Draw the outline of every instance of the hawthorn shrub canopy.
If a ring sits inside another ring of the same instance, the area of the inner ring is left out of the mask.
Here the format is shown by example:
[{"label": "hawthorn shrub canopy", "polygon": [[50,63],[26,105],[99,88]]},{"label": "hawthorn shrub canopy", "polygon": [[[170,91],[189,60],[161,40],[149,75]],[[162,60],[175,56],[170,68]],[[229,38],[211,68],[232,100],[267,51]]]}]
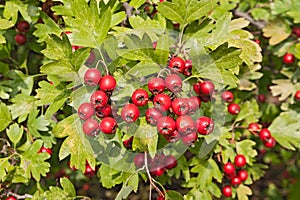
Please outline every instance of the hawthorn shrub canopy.
[{"label": "hawthorn shrub canopy", "polygon": [[216,199],[221,198],[250,199],[299,199],[299,188],[300,106],[300,52],[300,2],[293,0],[254,1],[226,0],[164,0],[56,0],[26,1],[0,1],[0,21],[0,117],[1,144],[0,173],[0,199]]}]

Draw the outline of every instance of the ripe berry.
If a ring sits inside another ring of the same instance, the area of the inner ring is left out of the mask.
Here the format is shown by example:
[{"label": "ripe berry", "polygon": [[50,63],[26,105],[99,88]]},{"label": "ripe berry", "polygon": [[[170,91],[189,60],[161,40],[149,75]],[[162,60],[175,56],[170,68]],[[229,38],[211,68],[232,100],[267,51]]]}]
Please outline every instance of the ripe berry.
[{"label": "ripe berry", "polygon": [[201,101],[200,98],[196,97],[197,96],[193,96],[189,98],[186,98],[186,100],[188,104],[189,109],[189,113],[193,114],[193,113],[199,109],[201,105]]},{"label": "ripe berry", "polygon": [[147,109],[147,110],[145,114],[147,122],[152,125],[156,125],[159,118],[162,117],[162,114],[158,109],[154,108],[151,108]]},{"label": "ripe berry", "polygon": [[267,128],[263,128],[259,133],[259,136],[262,141],[265,141],[269,139],[270,137],[271,139],[271,133]]},{"label": "ripe berry", "polygon": [[241,182],[241,179],[237,176],[231,179],[231,185],[234,187],[236,187],[241,184],[242,180]]},{"label": "ripe berry", "polygon": [[156,42],[152,42],[152,45],[153,49],[156,49],[157,45],[157,42],[155,41]]},{"label": "ripe berry", "polygon": [[300,90],[297,90],[295,93],[294,97],[297,102],[300,102]]},{"label": "ripe berry", "polygon": [[156,177],[163,175],[165,172],[165,168],[161,166],[155,166],[150,169],[150,173],[154,176],[158,176]]},{"label": "ripe berry", "polygon": [[261,42],[259,39],[255,39],[254,42],[256,42],[259,46]]},{"label": "ripe berry", "polygon": [[283,57],[283,62],[286,64],[292,64],[295,60],[295,59],[294,55],[290,53],[286,53]]},{"label": "ripe berry", "polygon": [[124,106],[121,112],[121,116],[123,120],[129,123],[135,122],[138,118],[140,116],[140,112],[138,108],[135,104],[128,104]]},{"label": "ripe berry", "polygon": [[227,162],[223,167],[223,169],[224,173],[228,175],[233,174],[235,174],[235,167],[231,162]]},{"label": "ripe berry", "polygon": [[232,195],[232,190],[231,186],[227,185],[223,187],[222,190],[222,194],[226,197],[231,197]]},{"label": "ripe berry", "polygon": [[248,172],[245,170],[242,170],[238,171],[238,176],[242,182],[246,181],[248,177]]},{"label": "ripe berry", "polygon": [[107,92],[113,91],[115,89],[116,85],[116,81],[114,77],[110,75],[106,75],[104,76],[100,79],[100,83],[99,85],[101,90]]},{"label": "ripe berry", "polygon": [[169,156],[164,157],[163,162],[163,166],[164,164],[165,168],[169,170],[175,168],[177,165],[177,161],[175,157],[171,155],[167,155]]},{"label": "ripe berry", "polygon": [[153,101],[154,107],[161,111],[167,111],[171,106],[172,101],[171,101],[170,97],[166,94],[158,94],[154,97]]},{"label": "ripe berry", "polygon": [[197,119],[195,125],[196,123],[196,128],[199,134],[203,135],[207,135],[211,133],[214,129],[214,123],[212,119],[205,116],[203,116]]},{"label": "ripe berry", "polygon": [[85,84],[90,86],[94,86],[98,85],[99,82],[101,78],[101,74],[99,70],[94,68],[91,68],[87,70],[84,75],[84,82]]},{"label": "ripe berry", "polygon": [[50,155],[52,154],[52,149],[51,148],[47,148],[42,146],[38,152],[39,153],[45,152],[46,153]]},{"label": "ripe berry", "polygon": [[233,115],[237,115],[240,111],[240,106],[239,105],[235,103],[230,103],[232,104],[228,105],[228,112]]},{"label": "ripe berry", "polygon": [[204,81],[200,83],[200,87],[199,90],[202,95],[208,96],[212,95],[212,92],[213,94],[215,88],[214,84],[210,81]]},{"label": "ripe berry", "polygon": [[17,23],[17,27],[18,31],[23,32],[28,32],[30,27],[29,23],[26,21],[20,21]]},{"label": "ripe berry", "polygon": [[145,158],[144,153],[137,153],[139,154],[135,155],[134,159],[134,163],[136,167],[136,168],[140,168],[144,166],[145,164]]},{"label": "ripe berry", "polygon": [[270,138],[266,140],[263,142],[264,146],[268,148],[272,148],[276,145],[276,141],[275,138],[271,137]]},{"label": "ripe berry", "polygon": [[105,119],[104,117],[100,123],[100,129],[103,133],[108,134],[114,134],[116,132],[117,124],[116,120],[114,118],[110,117],[105,117]]},{"label": "ripe berry", "polygon": [[165,79],[165,85],[168,90],[174,93],[177,93],[181,91],[182,89],[182,80],[180,76],[176,74],[172,74],[168,76]]},{"label": "ripe berry", "polygon": [[188,113],[189,111],[189,105],[185,98],[177,98],[173,100],[171,105],[173,113],[175,113],[177,115],[184,115]]},{"label": "ripe berry", "polygon": [[173,57],[169,62],[169,66],[173,72],[178,72],[183,73],[185,68],[185,62],[182,58],[178,57]]},{"label": "ripe berry", "polygon": [[22,45],[26,43],[27,42],[27,38],[26,35],[22,34],[23,33],[18,33],[17,35],[16,33],[15,39],[16,43],[20,45]]},{"label": "ripe berry", "polygon": [[108,105],[102,106],[104,107],[97,108],[95,109],[95,113],[97,117],[102,118],[110,116],[112,114],[112,110],[111,106],[107,104]]},{"label": "ripe berry", "polygon": [[266,96],[263,94],[259,94],[257,98],[257,99],[260,103],[264,103],[266,100]]},{"label": "ripe berry", "polygon": [[85,63],[87,64],[85,65],[92,65],[95,61],[96,57],[93,51],[91,51],[90,54]]},{"label": "ripe berry", "polygon": [[[165,197],[161,195],[158,195],[156,199],[157,200],[165,200]],[[160,0],[160,2],[163,2],[163,0]]]},{"label": "ripe berry", "polygon": [[253,134],[258,134],[261,130],[261,126],[257,123],[250,123],[247,128],[249,132],[251,132]]},{"label": "ripe berry", "polygon": [[90,166],[88,162],[86,162],[85,170],[84,175],[88,177],[91,177],[95,175],[96,171]]},{"label": "ripe berry", "polygon": [[174,132],[170,134],[166,135],[163,135],[166,140],[171,143],[177,142],[181,137],[180,133],[176,130],[174,130]]},{"label": "ripe berry", "polygon": [[181,115],[183,116],[179,116],[176,120],[176,127],[179,133],[182,134],[186,135],[187,134],[192,133],[190,132],[195,132],[195,123],[193,119],[188,115]]},{"label": "ripe berry", "polygon": [[88,119],[83,123],[83,129],[84,133],[91,136],[95,136],[98,135],[100,128],[98,123],[97,120],[96,120],[92,118]]},{"label": "ripe berry", "polygon": [[185,145],[189,146],[196,142],[198,138],[198,136],[196,132],[191,132],[191,133],[184,135],[181,136],[182,141]]},{"label": "ripe berry", "polygon": [[162,116],[164,117],[159,118],[157,124],[157,129],[160,134],[164,135],[168,135],[172,133],[172,131],[173,133],[176,127],[176,124],[173,118],[166,116]]},{"label": "ripe berry", "polygon": [[148,88],[151,93],[155,95],[156,95],[163,92],[165,88],[165,82],[162,78],[158,78],[154,77],[155,78],[151,78],[148,82]]},{"label": "ripe berry", "polygon": [[293,27],[292,32],[294,34],[298,37],[300,37],[300,27]]},{"label": "ripe berry", "polygon": [[244,156],[240,154],[239,154],[235,156],[234,163],[236,167],[242,167],[246,165],[246,160],[245,156]]},{"label": "ripe berry", "polygon": [[149,97],[147,91],[143,89],[137,89],[137,91],[136,89],[132,95],[132,101],[135,105],[140,106],[144,106],[148,103]]},{"label": "ripe berry", "polygon": [[90,98],[90,102],[94,107],[94,108],[98,109],[96,108],[104,107],[108,102],[108,97],[106,93],[100,90],[98,90],[96,91],[92,94]]},{"label": "ripe berry", "polygon": [[192,74],[192,60],[186,60],[185,62],[185,66],[183,74],[186,76],[191,76]]},{"label": "ripe berry", "polygon": [[128,139],[123,141],[123,144],[126,149],[132,149],[132,145],[134,137],[132,136]]},{"label": "ripe berry", "polygon": [[230,91],[224,91],[221,96],[222,100],[225,102],[230,103],[234,100],[234,96],[232,92]]},{"label": "ripe berry", "polygon": [[201,82],[198,82],[193,85],[193,90],[194,90],[196,94],[200,95],[201,94],[200,91],[200,86]]},{"label": "ripe berry", "polygon": [[17,198],[13,196],[10,196],[5,199],[7,200],[17,200]]},{"label": "ripe berry", "polygon": [[95,111],[95,110],[92,104],[90,103],[89,103],[85,102],[87,103],[83,103],[79,106],[78,110],[78,114],[80,119],[86,120],[90,118],[94,115]]}]

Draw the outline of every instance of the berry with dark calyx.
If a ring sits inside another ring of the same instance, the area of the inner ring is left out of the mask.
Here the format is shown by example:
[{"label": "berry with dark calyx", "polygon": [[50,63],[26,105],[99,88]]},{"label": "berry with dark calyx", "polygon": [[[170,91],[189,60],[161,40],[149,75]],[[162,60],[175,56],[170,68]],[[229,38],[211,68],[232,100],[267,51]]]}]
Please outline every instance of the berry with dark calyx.
[{"label": "berry with dark calyx", "polygon": [[222,190],[222,194],[226,197],[231,197],[232,195],[232,189],[230,185],[227,185],[223,187]]},{"label": "berry with dark calyx", "polygon": [[163,135],[166,140],[171,143],[173,143],[179,141],[181,137],[180,133],[176,130],[173,131],[173,132],[167,135]]},{"label": "berry with dark calyx", "polygon": [[110,116],[112,114],[112,110],[111,106],[107,104],[108,105],[106,105],[102,107],[97,108],[95,109],[95,113],[97,117],[102,118]]},{"label": "berry with dark calyx", "polygon": [[174,72],[176,72],[183,73],[185,68],[185,62],[182,58],[178,57],[173,57],[169,62],[169,68]]},{"label": "berry with dark calyx", "polygon": [[221,97],[224,102],[231,103],[234,99],[234,94],[230,91],[224,91],[221,96]]},{"label": "berry with dark calyx", "polygon": [[202,102],[208,102],[212,100],[210,96],[205,96],[207,95],[200,94],[199,97]]},{"label": "berry with dark calyx", "polygon": [[22,34],[23,33],[18,33],[17,35],[16,33],[15,39],[16,43],[20,45],[22,45],[26,43],[27,42],[27,38],[26,35]]},{"label": "berry with dark calyx", "polygon": [[90,103],[86,103],[88,102],[84,103],[83,103],[79,106],[78,111],[79,118],[83,120],[86,120],[90,118],[94,115],[95,111],[94,106]]},{"label": "berry with dark calyx", "polygon": [[23,32],[28,32],[30,27],[29,23],[26,21],[20,21],[17,23],[17,27],[18,31]]},{"label": "berry with dark calyx", "polygon": [[90,98],[90,102],[94,107],[94,108],[98,109],[97,108],[105,107],[103,106],[107,105],[108,101],[108,97],[106,93],[100,90],[98,90],[93,93],[92,94]]},{"label": "berry with dark calyx", "polygon": [[188,104],[189,109],[189,113],[192,114],[196,111],[201,107],[201,102],[200,98],[196,97],[197,96],[193,96],[189,98],[186,98],[186,100]]},{"label": "berry with dark calyx", "polygon": [[185,62],[185,66],[183,74],[186,76],[191,76],[192,74],[192,60],[186,60]]},{"label": "berry with dark calyx", "polygon": [[143,106],[147,105],[147,104],[149,100],[148,92],[146,90],[142,89],[138,89],[134,91],[132,95],[132,101],[135,105],[139,106]]},{"label": "berry with dark calyx", "polygon": [[244,155],[239,154],[235,156],[234,163],[236,167],[244,167],[246,164],[246,159]]},{"label": "berry with dark calyx", "polygon": [[99,85],[101,90],[106,92],[110,92],[114,90],[116,87],[116,82],[115,78],[111,75],[107,75],[103,76],[100,80],[100,81]]},{"label": "berry with dark calyx", "polygon": [[168,135],[172,133],[173,133],[176,128],[176,124],[173,118],[172,118],[168,116],[164,116],[160,118],[159,117],[157,124],[157,129],[160,134],[164,135]]},{"label": "berry with dark calyx", "polygon": [[247,128],[249,132],[251,132],[253,134],[259,134],[259,133],[261,130],[261,125],[260,125],[257,123],[250,123]]},{"label": "berry with dark calyx", "polygon": [[233,115],[237,115],[240,111],[240,106],[239,105],[235,103],[232,103],[228,105],[228,112]]},{"label": "berry with dark calyx", "polygon": [[232,164],[234,163],[228,162],[223,166],[223,172],[228,175],[233,174],[235,174],[235,166]]},{"label": "berry with dark calyx", "polygon": [[87,161],[86,163],[84,175],[87,177],[93,177],[95,175],[96,171],[96,170],[91,167]]},{"label": "berry with dark calyx", "polygon": [[129,123],[135,122],[138,118],[140,116],[140,112],[138,108],[135,104],[128,104],[124,106],[121,112],[121,116],[123,120]]},{"label": "berry with dark calyx", "polygon": [[185,115],[189,112],[190,108],[189,110],[189,105],[186,99],[184,98],[177,98],[173,100],[171,105],[173,113],[177,115]]},{"label": "berry with dark calyx", "polygon": [[286,64],[290,64],[294,63],[295,59],[295,56],[294,55],[290,53],[286,53],[283,57],[283,62]]},{"label": "berry with dark calyx", "polygon": [[172,102],[170,98],[167,94],[158,94],[154,97],[153,101],[154,107],[161,111],[167,111],[171,106]]},{"label": "berry with dark calyx", "polygon": [[209,81],[204,81],[200,83],[200,89],[199,87],[200,94],[207,96],[208,96],[212,95],[215,89],[215,84],[214,86],[213,82]]},{"label": "berry with dark calyx", "polygon": [[297,102],[300,102],[300,90],[297,90],[295,93],[294,97]]},{"label": "berry with dark calyx", "polygon": [[270,137],[270,138],[264,141],[263,142],[264,146],[268,148],[272,148],[276,145],[276,141],[274,137]]},{"label": "berry with dark calyx", "polygon": [[181,115],[183,116],[179,116],[176,120],[176,127],[179,133],[184,135],[188,134],[192,132],[195,132],[195,123],[193,119],[188,115]]},{"label": "berry with dark calyx", "polygon": [[6,200],[17,200],[17,198],[13,196],[10,196],[5,199]]},{"label": "berry with dark calyx", "polygon": [[196,128],[199,134],[204,135],[209,135],[214,129],[214,123],[212,119],[208,117],[204,116],[201,117],[197,119],[195,125],[196,123]]},{"label": "berry with dark calyx", "polygon": [[231,181],[231,185],[234,187],[236,187],[240,185],[242,181],[241,180],[237,175],[236,177],[232,178]]},{"label": "berry with dark calyx", "polygon": [[83,123],[83,130],[85,134],[90,136],[94,136],[98,135],[98,134],[100,130],[99,124],[98,124],[97,120],[96,120],[92,118],[88,119]]},{"label": "berry with dark calyx", "polygon": [[259,133],[259,136],[262,141],[265,141],[271,138],[271,133],[267,128],[263,128]]},{"label": "berry with dark calyx", "polygon": [[165,167],[165,168],[169,170],[175,168],[177,165],[177,161],[175,157],[171,155],[167,155],[169,156],[165,156],[163,160],[163,164]]},{"label": "berry with dark calyx", "polygon": [[114,134],[116,132],[117,124],[116,120],[114,118],[110,117],[105,117],[105,119],[104,117],[100,123],[100,129],[103,133],[108,134]]},{"label": "berry with dark calyx", "polygon": [[168,76],[165,79],[165,85],[168,90],[174,93],[177,93],[181,91],[182,89],[182,80],[180,76],[176,74],[172,74]]},{"label": "berry with dark calyx", "polygon": [[91,86],[95,86],[99,84],[101,78],[101,74],[99,70],[94,68],[91,68],[87,70],[84,75],[84,83],[87,85]]},{"label": "berry with dark calyx", "polygon": [[298,37],[300,37],[300,27],[293,27],[292,32],[294,34]]},{"label": "berry with dark calyx", "polygon": [[238,171],[238,175],[237,175],[240,179],[242,182],[246,181],[248,177],[248,172],[246,170],[242,169],[243,170]]},{"label": "berry with dark calyx", "polygon": [[155,78],[151,78],[148,82],[148,88],[151,93],[155,95],[156,95],[163,92],[165,89],[165,82],[162,78],[154,77]]},{"label": "berry with dark calyx", "polygon": [[132,136],[128,139],[123,141],[123,144],[126,149],[132,149],[132,144],[134,137]]},{"label": "berry with dark calyx", "polygon": [[154,108],[148,108],[145,114],[147,122],[152,125],[156,125],[159,118],[162,117],[162,114],[158,109]]},{"label": "berry with dark calyx", "polygon": [[190,133],[185,135],[181,135],[182,142],[186,145],[189,146],[193,145],[197,140],[198,138],[198,136],[196,132],[192,132]]},{"label": "berry with dark calyx", "polygon": [[47,148],[42,146],[38,152],[39,153],[45,152],[46,153],[50,155],[52,154],[52,149],[51,148]]},{"label": "berry with dark calyx", "polygon": [[140,168],[144,166],[145,164],[145,157],[144,153],[137,153],[139,154],[135,155],[134,159],[134,163],[136,167],[136,168]]}]

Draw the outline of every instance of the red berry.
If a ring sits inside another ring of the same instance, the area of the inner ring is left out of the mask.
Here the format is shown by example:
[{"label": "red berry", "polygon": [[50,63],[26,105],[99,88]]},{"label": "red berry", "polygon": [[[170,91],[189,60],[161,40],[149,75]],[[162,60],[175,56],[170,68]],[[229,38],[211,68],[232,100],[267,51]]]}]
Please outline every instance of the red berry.
[{"label": "red berry", "polygon": [[173,57],[169,62],[169,66],[173,72],[178,72],[183,73],[185,68],[185,62],[182,58],[178,57]]},{"label": "red berry", "polygon": [[94,68],[91,68],[87,70],[84,75],[84,82],[85,84],[90,86],[94,86],[98,85],[99,82],[101,78],[101,74],[99,70]]},{"label": "red berry", "polygon": [[97,120],[96,120],[92,118],[88,119],[83,123],[83,129],[84,133],[91,136],[95,136],[98,135],[100,128],[98,123]]},{"label": "red berry", "polygon": [[89,56],[86,61],[86,65],[92,65],[95,61],[96,57],[93,51],[91,51]]},{"label": "red berry", "polygon": [[97,109],[97,108],[104,107],[108,102],[108,97],[106,93],[100,90],[95,91],[91,96],[90,99],[91,104]]},{"label": "red berry", "polygon": [[135,105],[140,106],[144,106],[148,103],[149,97],[147,91],[143,89],[137,89],[137,91],[136,89],[132,95],[132,101]]},{"label": "red berry", "polygon": [[136,168],[140,168],[144,166],[145,164],[145,157],[144,153],[137,153],[139,154],[135,155],[134,159],[134,163],[136,167]]},{"label": "red berry", "polygon": [[232,190],[231,186],[227,185],[223,187],[222,190],[222,194],[226,197],[231,197],[232,195]]},{"label": "red berry", "polygon": [[241,182],[241,179],[237,176],[231,179],[231,185],[234,187],[236,187],[241,184],[242,180]]},{"label": "red berry", "polygon": [[5,199],[7,200],[17,200],[17,198],[13,196],[10,196]]},{"label": "red berry", "polygon": [[178,141],[181,137],[180,133],[176,130],[174,130],[174,132],[170,134],[166,135],[163,135],[168,142],[173,143]]},{"label": "red berry", "polygon": [[298,37],[300,37],[300,27],[293,27],[292,32],[294,34]]},{"label": "red berry", "polygon": [[275,138],[271,137],[270,138],[266,140],[263,142],[264,146],[268,148],[272,148],[276,145],[276,141]]},{"label": "red berry", "polygon": [[116,132],[117,124],[116,120],[114,118],[110,117],[105,117],[105,119],[104,117],[100,123],[100,129],[103,133],[108,134],[114,134]]},{"label": "red berry", "polygon": [[223,167],[223,169],[224,173],[228,175],[233,174],[235,174],[235,167],[231,162],[227,162]]},{"label": "red berry", "polygon": [[157,129],[160,134],[164,135],[168,135],[174,132],[175,128],[176,128],[176,124],[173,118],[166,116],[162,116],[164,117],[159,118],[157,124]]},{"label": "red berry", "polygon": [[295,59],[294,55],[290,53],[286,53],[283,57],[283,62],[286,64],[292,64],[295,60]]},{"label": "red berry", "polygon": [[78,114],[80,119],[86,120],[90,118],[94,115],[95,111],[95,110],[92,104],[90,103],[83,103],[79,106],[78,110]]},{"label": "red berry", "polygon": [[266,96],[263,94],[259,94],[257,98],[257,99],[260,103],[264,103],[266,100]]},{"label": "red berry", "polygon": [[269,139],[270,137],[271,139],[271,133],[267,128],[263,128],[259,133],[259,136],[262,141],[265,141]]},{"label": "red berry", "polygon": [[201,102],[200,98],[196,97],[197,96],[193,96],[191,97],[186,99],[186,100],[188,104],[189,109],[189,113],[193,114],[194,112],[198,110],[201,106]]},{"label": "red berry", "polygon": [[186,76],[191,76],[192,74],[192,60],[186,60],[185,62],[185,66],[183,74]]},{"label": "red berry", "polygon": [[256,42],[259,46],[261,42],[259,39],[255,39],[254,42]]},{"label": "red berry", "polygon": [[132,149],[132,144],[134,137],[132,136],[128,139],[123,141],[123,144],[126,149]]},{"label": "red berry", "polygon": [[172,74],[168,76],[165,79],[165,85],[168,90],[174,93],[177,93],[181,91],[182,89],[182,80],[180,76],[176,74]]},{"label": "red berry", "polygon": [[[156,200],[165,200],[165,197],[161,195],[158,195]],[[160,2],[163,2],[163,0],[160,0]]]},{"label": "red berry", "polygon": [[187,114],[190,111],[188,102],[187,101],[185,98],[177,98],[173,100],[171,105],[173,113],[175,113],[177,115],[183,115]]},{"label": "red berry", "polygon": [[296,101],[300,102],[300,90],[297,90],[295,93],[294,97]]},{"label": "red berry", "polygon": [[207,96],[213,95],[211,94],[213,93],[215,88],[214,84],[210,81],[204,81],[200,83],[200,89],[199,87],[200,94]]},{"label": "red berry", "polygon": [[242,167],[246,165],[246,159],[244,155],[239,154],[235,156],[234,163],[236,167]]},{"label": "red berry", "polygon": [[152,45],[153,49],[156,49],[157,45],[157,42],[155,41],[156,42],[152,42]]},{"label": "red berry", "polygon": [[26,43],[27,42],[27,38],[26,35],[22,34],[23,33],[18,33],[17,35],[16,33],[15,39],[16,43],[20,45],[22,45]]},{"label": "red berry", "polygon": [[151,108],[147,109],[147,110],[145,114],[147,122],[152,125],[156,125],[159,118],[162,117],[162,114],[158,109],[154,108]]},{"label": "red berry", "polygon": [[91,177],[95,175],[96,171],[90,166],[88,162],[86,162],[85,170],[84,175],[88,177]]},{"label": "red berry", "polygon": [[47,148],[42,146],[38,152],[39,153],[45,152],[46,153],[50,155],[52,154],[52,149],[51,148]]},{"label": "red berry", "polygon": [[20,21],[17,23],[17,27],[18,31],[23,32],[28,32],[30,27],[29,23],[26,21]]},{"label": "red berry", "polygon": [[121,112],[121,116],[123,120],[129,123],[135,122],[138,118],[140,116],[140,112],[138,108],[135,104],[128,104],[124,106]]},{"label": "red berry", "polygon": [[193,90],[194,90],[196,94],[200,95],[201,94],[200,91],[200,86],[201,82],[198,82],[193,85]]},{"label": "red berry", "polygon": [[182,141],[185,145],[189,146],[196,142],[198,138],[198,136],[196,132],[191,132],[191,133],[184,135],[181,136]]},{"label": "red berry", "polygon": [[222,100],[225,102],[230,103],[234,100],[234,96],[232,92],[230,91],[224,91],[221,96]]},{"label": "red berry", "polygon": [[155,78],[151,78],[148,82],[148,88],[151,93],[155,95],[156,95],[163,92],[165,88],[165,82],[162,78],[158,78],[154,77]]},{"label": "red berry", "polygon": [[195,132],[195,123],[193,119],[188,115],[181,115],[183,116],[179,116],[176,120],[176,127],[179,133],[184,135],[188,134],[192,132]]},{"label": "red berry", "polygon": [[97,108],[95,109],[95,113],[97,117],[102,118],[110,116],[112,114],[112,110],[111,106],[107,104],[108,105],[102,106],[104,107]]},{"label": "red berry", "polygon": [[82,187],[82,188],[84,191],[88,191],[89,189],[89,184],[88,183],[84,183]]},{"label": "red berry", "polygon": [[110,75],[107,75],[103,76],[100,80],[100,81],[99,85],[101,90],[107,92],[113,91],[115,89],[116,85],[116,81],[114,77]]},{"label": "red berry", "polygon": [[233,115],[237,115],[240,111],[240,106],[239,105],[235,103],[232,103],[228,105],[228,112]]},{"label": "red berry", "polygon": [[175,168],[177,165],[177,161],[175,157],[171,155],[167,155],[169,156],[164,157],[163,162],[163,166],[164,164],[165,168],[169,170]]},{"label": "red berry", "polygon": [[248,130],[249,131],[253,134],[258,134],[261,130],[261,126],[257,123],[250,123],[247,128]]},{"label": "red berry", "polygon": [[165,172],[165,168],[161,166],[155,166],[150,169],[150,173],[154,176],[158,176],[156,177],[163,175]]},{"label": "red berry", "polygon": [[166,94],[158,94],[154,97],[153,101],[154,107],[161,111],[167,111],[171,106],[172,101],[171,101],[170,97]]},{"label": "red berry", "polygon": [[238,176],[242,182],[246,181],[248,177],[248,172],[245,170],[242,170],[238,171]]},{"label": "red berry", "polygon": [[212,119],[205,116],[203,116],[201,117],[196,120],[196,128],[199,134],[203,135],[207,135],[211,133],[214,129],[214,123]]}]

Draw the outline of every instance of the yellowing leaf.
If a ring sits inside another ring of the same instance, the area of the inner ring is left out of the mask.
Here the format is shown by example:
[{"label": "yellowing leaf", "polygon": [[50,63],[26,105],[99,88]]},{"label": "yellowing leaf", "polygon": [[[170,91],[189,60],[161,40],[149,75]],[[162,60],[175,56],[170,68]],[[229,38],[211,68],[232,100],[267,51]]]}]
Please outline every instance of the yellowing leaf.
[{"label": "yellowing leaf", "polygon": [[263,30],[263,36],[268,37],[270,38],[269,43],[270,45],[274,45],[278,44],[287,38],[290,34],[290,32],[289,25],[284,22],[285,21],[279,20],[275,20],[277,21],[271,21]]},{"label": "yellowing leaf", "polygon": [[273,96],[279,96],[279,100],[282,101],[283,101],[289,97],[295,89],[293,84],[291,83],[289,79],[277,79],[279,80],[275,80],[271,81],[276,85],[270,86],[271,92]]},{"label": "yellowing leaf", "polygon": [[237,195],[239,200],[246,200],[250,199],[247,197],[250,195],[252,195],[252,191],[249,187],[244,185],[240,185],[237,189],[236,192],[237,190]]}]

